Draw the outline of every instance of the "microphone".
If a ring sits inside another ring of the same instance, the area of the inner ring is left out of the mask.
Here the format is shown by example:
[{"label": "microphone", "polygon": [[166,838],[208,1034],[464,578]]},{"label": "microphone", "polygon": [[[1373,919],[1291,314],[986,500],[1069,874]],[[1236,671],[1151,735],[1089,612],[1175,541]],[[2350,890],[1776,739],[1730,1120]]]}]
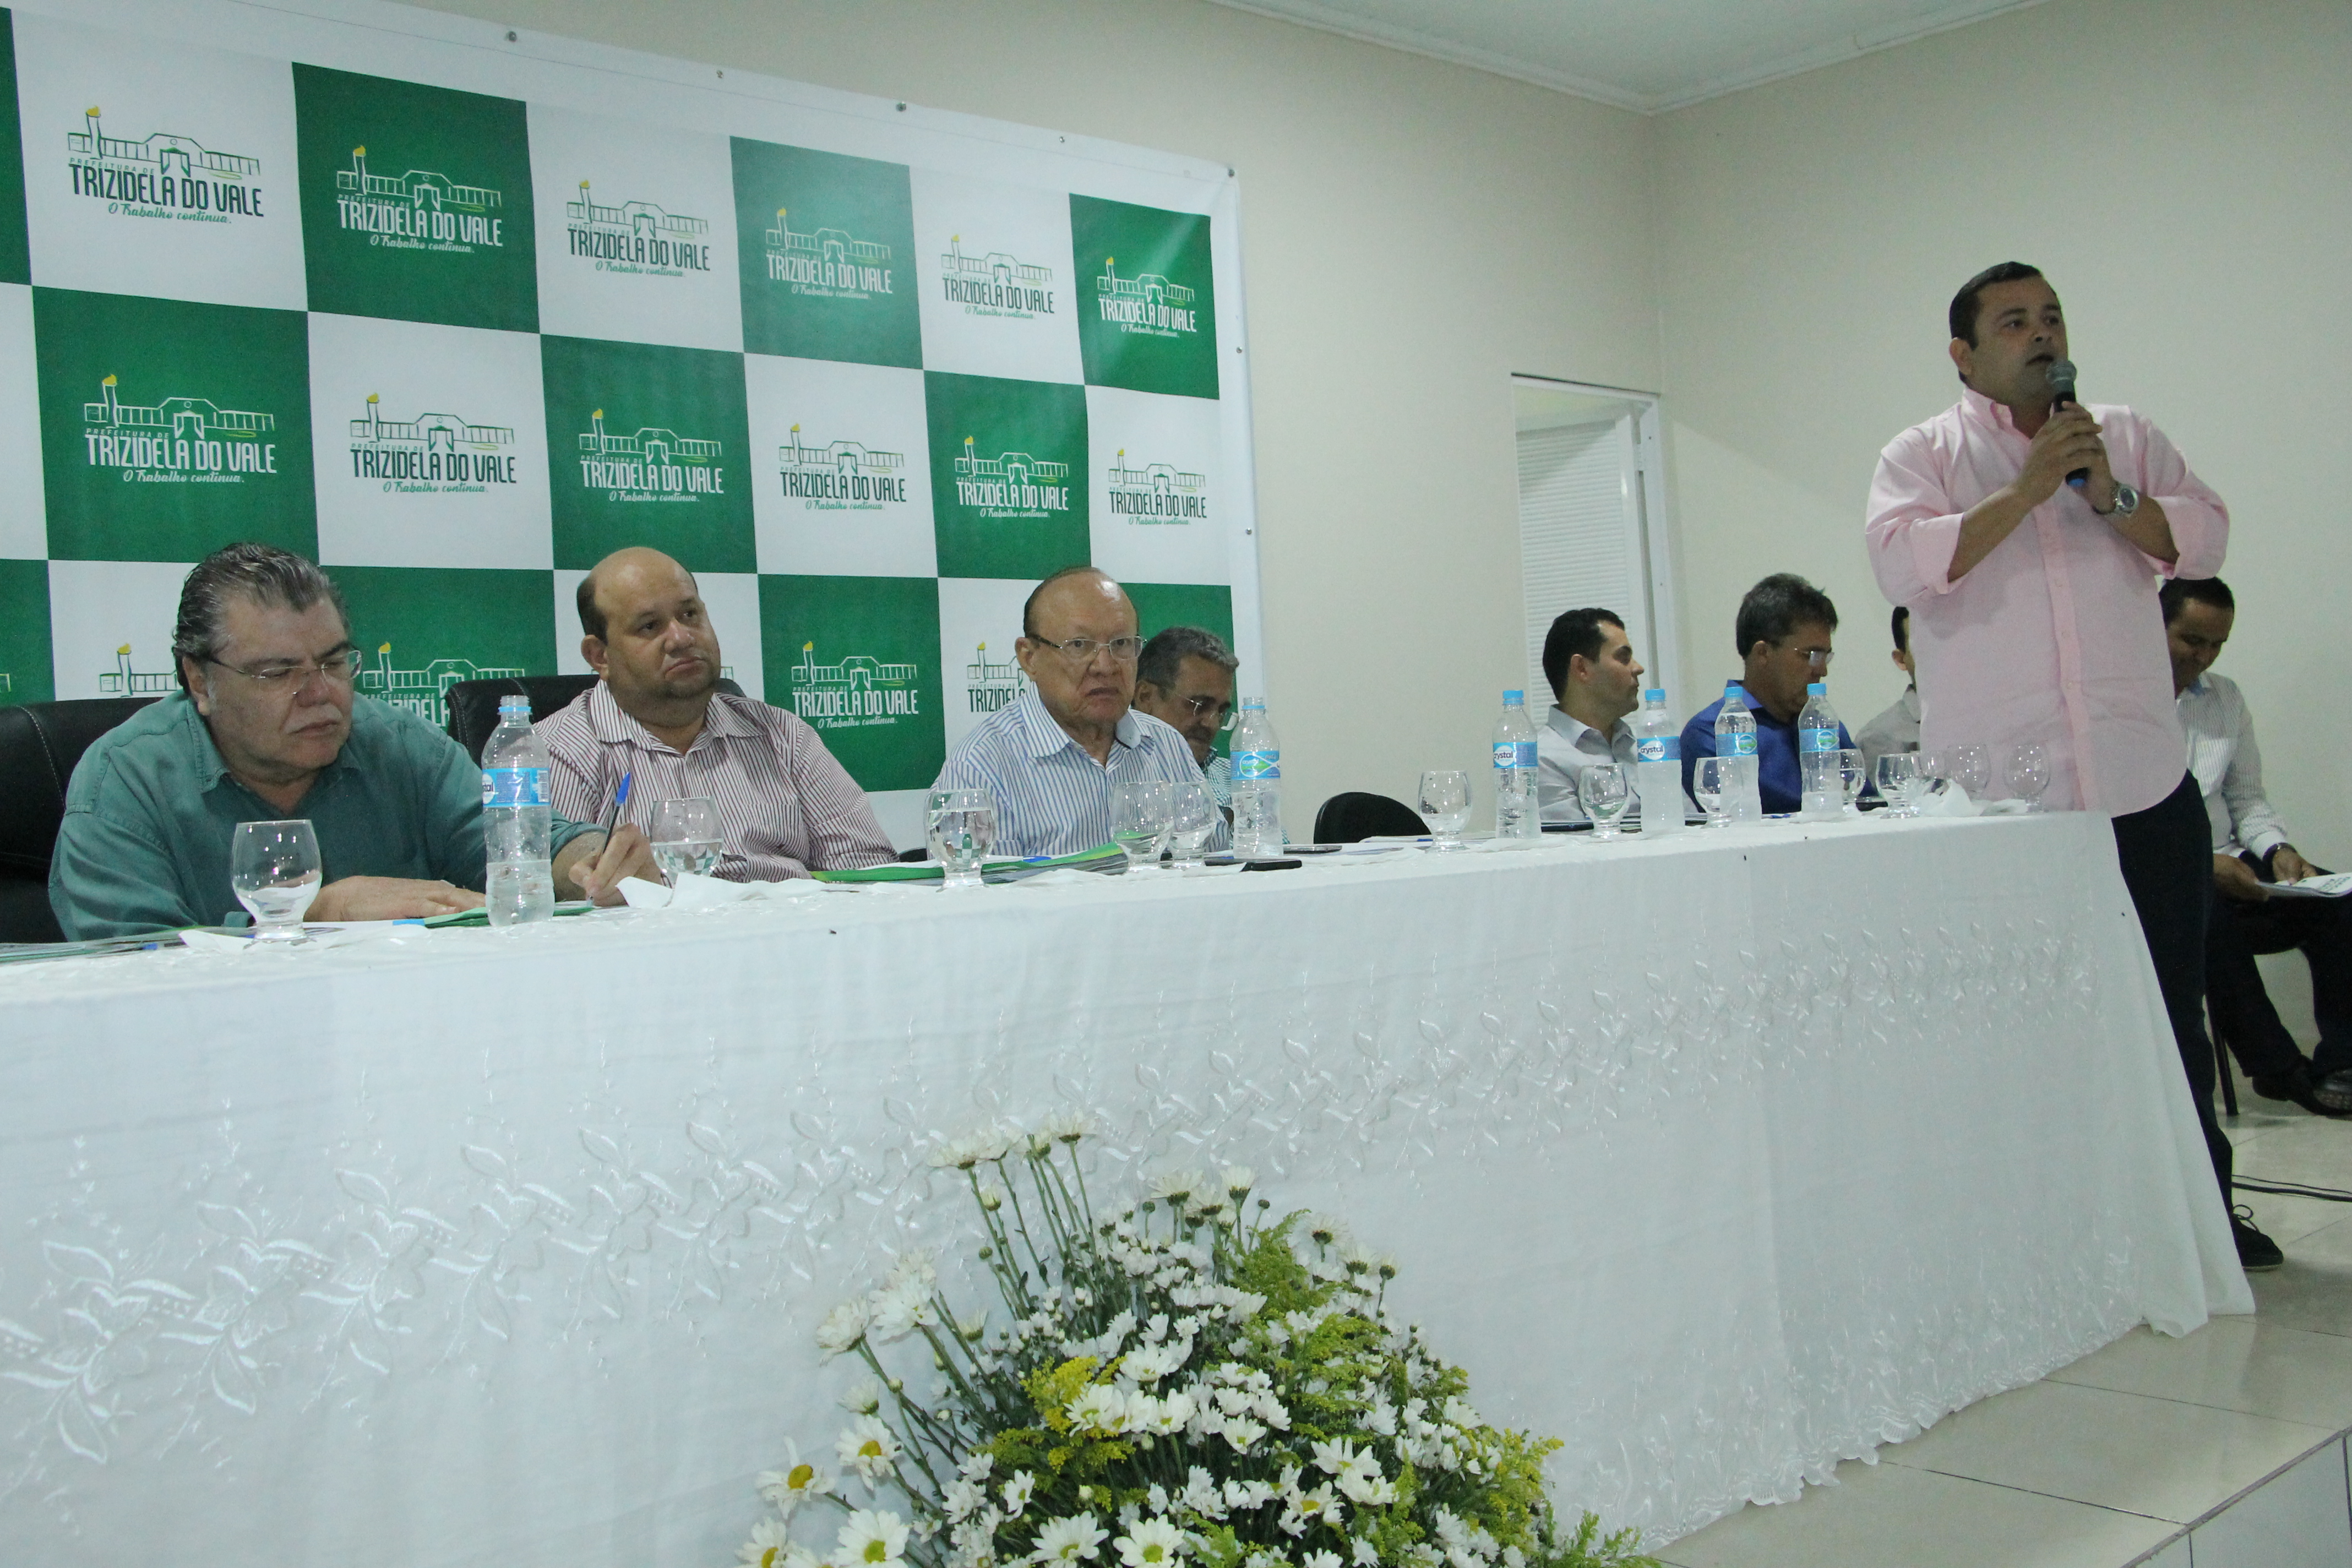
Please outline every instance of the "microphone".
[{"label": "microphone", "polygon": [[[2077,375],[2076,366],[2071,360],[2062,358],[2053,362],[2048,367],[2046,374],[2053,395],[2053,412],[2076,404],[2075,389]],[[2066,477],[2066,484],[2079,490],[2086,487],[2090,470],[2086,467],[2071,471]]]}]

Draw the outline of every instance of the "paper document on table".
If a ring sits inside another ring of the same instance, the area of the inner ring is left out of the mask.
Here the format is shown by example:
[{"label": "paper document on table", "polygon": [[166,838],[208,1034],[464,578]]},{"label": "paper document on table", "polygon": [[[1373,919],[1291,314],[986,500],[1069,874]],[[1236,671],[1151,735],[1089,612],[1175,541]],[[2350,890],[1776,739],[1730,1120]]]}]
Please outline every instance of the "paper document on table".
[{"label": "paper document on table", "polygon": [[2306,898],[2335,898],[2352,893],[2352,873],[2329,873],[2304,879],[2298,881],[2279,883],[2271,886],[2269,891],[2272,897]]}]

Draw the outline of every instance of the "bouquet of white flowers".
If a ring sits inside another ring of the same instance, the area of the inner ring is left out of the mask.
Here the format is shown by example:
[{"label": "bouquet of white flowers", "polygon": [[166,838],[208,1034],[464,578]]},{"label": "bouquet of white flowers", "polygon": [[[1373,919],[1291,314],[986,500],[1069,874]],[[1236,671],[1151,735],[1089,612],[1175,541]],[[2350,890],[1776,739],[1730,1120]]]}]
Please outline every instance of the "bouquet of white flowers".
[{"label": "bouquet of white flowers", "polygon": [[[1383,1292],[1396,1265],[1354,1244],[1337,1222],[1297,1213],[1275,1223],[1247,1169],[1161,1175],[1149,1198],[1107,1223],[1095,1220],[1077,1158],[1085,1119],[1068,1115],[1025,1137],[992,1131],[947,1145],[934,1163],[966,1173],[988,1239],[978,1254],[1003,1297],[1005,1321],[955,1317],[927,1257],[906,1255],[879,1289],[835,1309],[817,1334],[828,1356],[856,1352],[872,1372],[841,1400],[853,1417],[834,1446],[839,1475],[792,1450],[785,1468],[759,1478],[772,1508],[740,1552],[751,1568],[1636,1568],[1635,1531],[1603,1536],[1589,1512],[1572,1533],[1558,1528],[1541,1468],[1559,1442],[1486,1426],[1466,1402],[1467,1379],[1387,1312]],[[880,1348],[914,1337],[928,1345],[936,1386],[920,1399],[883,1362]],[[843,1516],[829,1550],[795,1542],[793,1523],[818,1504]]]}]

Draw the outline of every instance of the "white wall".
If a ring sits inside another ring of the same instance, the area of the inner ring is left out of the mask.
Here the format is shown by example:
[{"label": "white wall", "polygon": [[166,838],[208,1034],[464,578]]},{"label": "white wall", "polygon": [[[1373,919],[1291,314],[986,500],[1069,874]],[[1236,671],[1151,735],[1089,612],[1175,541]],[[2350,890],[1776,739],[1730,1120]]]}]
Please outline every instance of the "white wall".
[{"label": "white wall", "polygon": [[1480,764],[1501,688],[1521,680],[1512,373],[1650,389],[1658,378],[1648,157],[1651,121],[1485,74],[1190,0],[711,0],[657,6],[642,0],[439,0],[438,8],[595,41],[1220,160],[1240,172],[1270,702],[1284,739],[1295,834],[1328,794],[1357,787],[1408,797],[1423,767]]},{"label": "white wall", "polygon": [[1944,310],[1957,287],[1983,265],[2014,257],[2044,268],[2063,300],[2086,395],[2130,404],[2162,425],[2232,507],[2233,538],[2223,574],[2241,599],[2240,621],[2220,668],[2244,685],[2257,714],[2272,793],[2305,850],[2333,866],[2352,865],[2352,758],[2326,712],[2341,705],[2352,540],[2344,497],[2352,389],[2352,10],[2336,0],[2054,0],[2050,4],[1660,118],[1657,159],[1667,409],[1692,679],[1732,668],[1730,618],[1739,593],[1767,571],[1801,571],[1832,594],[1843,616],[1832,690],[1848,722],[1860,722],[1901,691],[1886,658],[1886,613],[1862,550],[1863,505],[1878,449],[1898,430],[1955,401]]}]

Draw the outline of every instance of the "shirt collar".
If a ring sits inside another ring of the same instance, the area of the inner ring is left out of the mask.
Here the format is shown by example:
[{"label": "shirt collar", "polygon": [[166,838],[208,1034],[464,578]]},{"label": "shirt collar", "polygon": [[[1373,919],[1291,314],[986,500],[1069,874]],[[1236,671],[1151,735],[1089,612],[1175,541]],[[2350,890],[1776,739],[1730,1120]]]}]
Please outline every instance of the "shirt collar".
[{"label": "shirt collar", "polygon": [[[601,679],[590,689],[588,710],[590,725],[598,741],[607,743],[628,743],[646,750],[675,751],[619,706],[606,683]],[[749,716],[737,711],[726,700],[728,693],[713,689],[705,711],[703,726],[688,750],[699,743],[704,736],[741,737],[755,734],[758,729]]]},{"label": "shirt collar", "polygon": [[2179,693],[2179,697],[2198,696],[2201,697],[2207,695],[2210,689],[2206,675],[2201,673],[2199,677],[2193,680]]},{"label": "shirt collar", "polygon": [[[1574,746],[1587,731],[1599,734],[1598,731],[1555,704],[1551,708],[1547,717],[1547,725]],[[1614,731],[1603,737],[1604,742],[1612,744],[1616,734]],[[1620,719],[1616,730],[1627,729],[1626,721]]]},{"label": "shirt collar", "polygon": [[[1032,683],[1016,701],[1025,733],[1028,755],[1040,762],[1065,748],[1079,744],[1053,717]],[[1114,744],[1130,751],[1139,743],[1142,730],[1131,708],[1122,713],[1113,730]]]},{"label": "shirt collar", "polygon": [[2022,437],[2007,405],[1996,402],[1974,388],[1964,386],[1961,405],[1978,419],[1996,428]]}]

